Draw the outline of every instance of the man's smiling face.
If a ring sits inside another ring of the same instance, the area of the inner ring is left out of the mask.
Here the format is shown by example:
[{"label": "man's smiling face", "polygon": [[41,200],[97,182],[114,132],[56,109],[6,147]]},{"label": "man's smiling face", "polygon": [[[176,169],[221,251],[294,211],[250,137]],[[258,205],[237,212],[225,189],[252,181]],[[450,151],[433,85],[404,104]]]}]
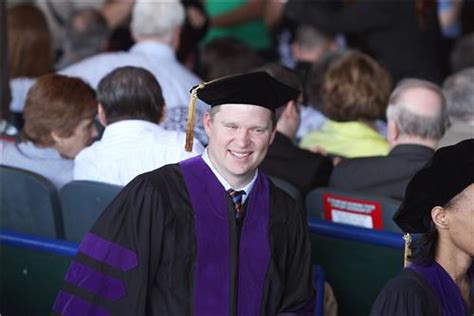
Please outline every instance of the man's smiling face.
[{"label": "man's smiling face", "polygon": [[209,157],[213,165],[224,178],[233,186],[238,188],[249,182],[254,175],[255,171],[264,158],[270,145],[273,140],[275,132],[272,121],[272,115],[271,111],[263,107],[245,104],[224,104],[219,107],[212,117],[210,113],[206,113],[204,117],[204,124],[207,135],[209,139],[208,150]]}]

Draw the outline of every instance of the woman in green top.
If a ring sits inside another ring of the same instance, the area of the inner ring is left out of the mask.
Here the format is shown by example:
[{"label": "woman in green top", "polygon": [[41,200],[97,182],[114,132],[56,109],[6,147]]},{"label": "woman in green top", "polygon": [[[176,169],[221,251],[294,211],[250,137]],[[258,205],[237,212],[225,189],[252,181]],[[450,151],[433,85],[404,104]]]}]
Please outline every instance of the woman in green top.
[{"label": "woman in green top", "polygon": [[202,43],[204,45],[213,39],[220,37],[231,37],[239,39],[254,49],[261,51],[267,50],[271,48],[271,38],[262,17],[264,9],[265,1],[261,0],[228,0],[224,1],[220,0],[205,0],[205,8],[210,18],[210,27]]}]

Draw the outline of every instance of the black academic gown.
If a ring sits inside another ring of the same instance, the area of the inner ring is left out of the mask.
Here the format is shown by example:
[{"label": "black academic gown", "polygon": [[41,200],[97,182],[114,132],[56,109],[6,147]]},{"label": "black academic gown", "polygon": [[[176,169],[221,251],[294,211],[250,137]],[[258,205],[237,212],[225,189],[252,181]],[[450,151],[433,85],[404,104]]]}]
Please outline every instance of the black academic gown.
[{"label": "black academic gown", "polygon": [[[269,249],[269,260],[267,265],[260,267],[263,272],[260,276],[256,272],[256,280],[249,280],[256,284],[261,283],[261,291],[253,294],[254,289],[239,287],[245,271],[239,265],[239,248],[258,252],[260,245],[240,245],[238,240],[245,240],[245,230],[235,221],[233,208],[229,196],[224,197],[227,208],[224,221],[204,228],[209,231],[216,230],[227,221],[229,234],[225,236],[215,235],[213,242],[229,241],[229,250],[217,254],[214,249],[208,249],[210,260],[223,260],[229,264],[217,265],[213,271],[204,271],[211,279],[214,275],[222,275],[220,269],[227,271],[226,277],[205,284],[197,282],[206,266],[197,259],[206,249],[198,253],[197,248],[204,247],[197,237],[196,219],[192,201],[180,165],[169,165],[137,177],[124,189],[106,209],[81,243],[79,252],[66,275],[64,287],[58,295],[53,310],[57,313],[78,312],[82,315],[202,315],[204,309],[196,307],[203,302],[216,305],[222,304],[212,300],[222,300],[227,315],[249,315],[242,308],[251,298],[243,296],[247,293],[260,297],[258,311],[253,315],[273,315],[283,312],[301,312],[311,300],[310,253],[309,236],[305,219],[293,200],[269,182],[269,211],[268,222],[265,229],[269,244],[264,247]],[[214,295],[201,296],[207,285],[222,290]],[[243,208],[253,197],[251,192]],[[250,262],[250,269],[259,264]],[[247,213],[242,224],[250,217]],[[201,184],[206,190],[206,183]]]},{"label": "black academic gown", "polygon": [[424,279],[420,274],[410,269],[405,269],[396,277],[387,284],[378,296],[373,305],[371,311],[370,316],[396,316],[400,315],[421,316],[443,316],[442,308],[429,284]]}]

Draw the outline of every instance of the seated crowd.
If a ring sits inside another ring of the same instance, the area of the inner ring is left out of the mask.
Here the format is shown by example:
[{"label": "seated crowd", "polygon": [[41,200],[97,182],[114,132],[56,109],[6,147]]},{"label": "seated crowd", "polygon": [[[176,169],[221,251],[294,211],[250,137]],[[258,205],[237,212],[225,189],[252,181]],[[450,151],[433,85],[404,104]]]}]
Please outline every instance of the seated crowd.
[{"label": "seated crowd", "polygon": [[[114,222],[115,212],[128,202],[162,226],[180,225],[206,236],[199,223],[186,223],[165,212],[169,218],[150,213],[135,197],[165,209],[153,194],[163,195],[170,208],[187,218],[180,202],[192,211],[197,211],[192,179],[206,164],[226,191],[232,190],[229,202],[235,203],[236,223],[226,232],[232,242],[239,239],[245,228],[240,210],[260,206],[264,210],[280,203],[284,209],[299,208],[271,184],[268,184],[262,174],[285,182],[300,193],[302,201],[312,189],[333,187],[349,194],[387,197],[402,203],[394,221],[406,232],[425,234],[415,245],[414,264],[387,285],[375,303],[372,315],[396,315],[409,305],[415,316],[420,311],[396,295],[416,295],[421,306],[438,295],[418,289],[408,293],[403,289],[419,282],[419,274],[448,273],[463,280],[449,283],[453,290],[461,289],[455,304],[445,297],[428,311],[439,316],[453,304],[455,312],[474,310],[474,299],[466,282],[474,253],[463,237],[449,231],[450,226],[467,233],[461,216],[473,216],[457,211],[472,202],[472,139],[474,138],[474,54],[473,36],[442,38],[436,7],[417,9],[357,1],[342,8],[289,0],[287,4],[252,1],[232,8],[223,2],[190,5],[187,1],[132,1],[125,6],[120,0],[107,1],[93,8],[69,8],[68,21],[52,34],[53,17],[42,4],[2,5],[2,102],[0,164],[31,171],[50,180],[58,190],[73,180],[88,180],[126,187],[103,216],[118,226],[109,241],[89,234],[98,243],[135,242],[134,238],[145,238],[151,249],[151,236],[170,233],[166,229],[148,234]],[[311,273],[304,264],[288,263],[288,267],[281,267],[270,259],[267,282],[288,282],[281,285],[291,287],[298,294],[271,292],[267,284],[257,284],[281,301],[281,306],[270,300],[265,308],[275,313],[301,311],[310,295],[309,286],[280,280],[281,268],[301,269],[300,281]],[[293,217],[283,212],[268,220],[277,226],[286,220],[294,231],[288,231],[280,244],[261,256],[280,254],[293,241],[306,260],[308,241],[300,226],[304,213]],[[113,49],[112,35],[130,27],[128,35],[119,37],[119,43],[133,42],[122,50]],[[252,190],[269,189],[262,205],[252,205]],[[169,302],[170,309],[150,303],[150,309],[171,312],[189,307]],[[150,265],[157,255],[133,244],[137,253],[149,255]],[[441,176],[451,177],[447,171],[451,163],[455,174],[448,184],[441,184]],[[207,186],[212,187],[210,178],[202,183],[193,183],[208,195]],[[230,261],[238,259],[238,247],[229,246]],[[451,253],[463,269],[457,270],[447,261]],[[109,224],[99,220],[93,231],[100,232]],[[236,314],[236,300],[222,307]],[[144,283],[150,280],[146,270],[137,273]],[[175,193],[158,186],[169,180]],[[188,166],[189,172],[177,173],[174,166]],[[235,174],[245,173],[245,181],[232,181]],[[236,277],[233,264],[223,275]],[[137,187],[143,186],[152,197],[142,196]],[[410,34],[402,46],[400,32]],[[404,17],[406,24],[392,22]],[[457,249],[451,242],[461,241]],[[178,265],[185,272],[190,267]]]}]

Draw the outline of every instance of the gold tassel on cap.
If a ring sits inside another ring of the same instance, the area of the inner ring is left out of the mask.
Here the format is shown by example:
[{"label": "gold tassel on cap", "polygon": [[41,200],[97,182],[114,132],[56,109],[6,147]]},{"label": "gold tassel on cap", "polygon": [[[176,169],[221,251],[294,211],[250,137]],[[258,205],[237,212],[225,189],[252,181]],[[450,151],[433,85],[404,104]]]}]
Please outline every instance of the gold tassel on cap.
[{"label": "gold tassel on cap", "polygon": [[197,91],[205,86],[205,83],[202,83],[197,86],[193,88],[191,92],[191,96],[189,104],[188,115],[186,134],[186,138],[185,149],[187,152],[191,152],[193,147],[194,132],[195,112],[196,103],[197,97]]},{"label": "gold tassel on cap", "polygon": [[412,236],[408,233],[406,233],[403,237],[404,241],[405,239],[404,257],[404,267],[406,267],[409,263],[409,259],[408,259],[411,255],[411,248],[410,248],[412,240]]}]

